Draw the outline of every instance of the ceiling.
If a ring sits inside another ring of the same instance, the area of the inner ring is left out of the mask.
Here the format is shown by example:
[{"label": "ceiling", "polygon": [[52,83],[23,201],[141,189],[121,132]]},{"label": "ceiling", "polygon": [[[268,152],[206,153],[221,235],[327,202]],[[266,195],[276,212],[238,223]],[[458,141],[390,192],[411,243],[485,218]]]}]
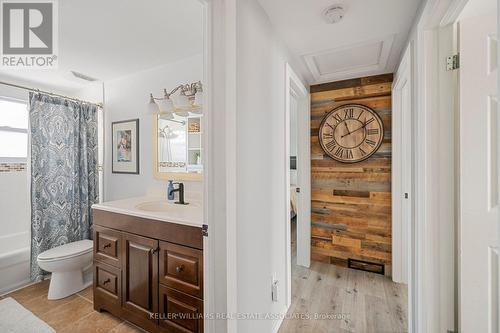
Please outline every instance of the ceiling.
[{"label": "ceiling", "polygon": [[59,2],[59,65],[57,70],[0,70],[1,76],[27,82],[42,83],[47,86],[66,91],[81,89],[88,82],[73,78],[70,74],[70,70],[104,81],[123,76],[135,72],[159,66],[201,53],[203,49],[203,9],[199,0],[151,0],[147,1],[99,0],[64,0]]},{"label": "ceiling", "polygon": [[[298,60],[299,65],[298,69],[306,80],[311,84],[329,82],[352,78],[393,72],[399,60],[407,39],[410,28],[420,4],[420,0],[296,0],[259,0],[279,34],[284,40],[293,56]],[[323,17],[323,13],[328,7],[339,4],[345,9],[345,15],[340,22],[333,24],[328,24]]]}]

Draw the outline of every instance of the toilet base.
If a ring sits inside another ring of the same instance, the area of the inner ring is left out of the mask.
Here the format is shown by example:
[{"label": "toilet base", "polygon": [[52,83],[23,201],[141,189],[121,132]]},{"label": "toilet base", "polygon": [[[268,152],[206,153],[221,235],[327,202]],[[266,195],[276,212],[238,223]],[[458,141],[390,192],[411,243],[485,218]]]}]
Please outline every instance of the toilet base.
[{"label": "toilet base", "polygon": [[54,300],[59,299],[67,297],[84,289],[92,285],[92,279],[84,279],[84,275],[81,270],[75,270],[77,271],[52,272],[51,277],[48,294],[48,300]]}]

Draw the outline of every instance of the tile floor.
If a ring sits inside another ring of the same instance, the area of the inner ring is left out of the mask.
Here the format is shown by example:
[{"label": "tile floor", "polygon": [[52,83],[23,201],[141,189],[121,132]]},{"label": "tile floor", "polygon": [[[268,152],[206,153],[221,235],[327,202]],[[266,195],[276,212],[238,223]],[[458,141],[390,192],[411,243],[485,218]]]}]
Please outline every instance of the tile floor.
[{"label": "tile floor", "polygon": [[47,296],[49,281],[47,280],[29,286],[6,295],[0,298],[12,297],[18,302],[53,328],[58,333],[143,333],[146,332],[129,323],[115,317],[105,312],[98,312],[93,310],[93,299],[92,288],[90,287],[76,294],[60,300],[48,300]]}]

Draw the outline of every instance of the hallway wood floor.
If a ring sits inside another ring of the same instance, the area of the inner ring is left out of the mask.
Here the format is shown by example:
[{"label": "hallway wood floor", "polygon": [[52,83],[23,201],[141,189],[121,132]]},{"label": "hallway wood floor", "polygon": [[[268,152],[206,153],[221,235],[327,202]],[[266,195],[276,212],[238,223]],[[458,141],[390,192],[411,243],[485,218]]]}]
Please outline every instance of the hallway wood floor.
[{"label": "hallway wood floor", "polygon": [[[283,322],[278,333],[342,333],[346,332],[369,333],[398,333],[407,332],[407,285],[393,283],[388,277],[377,274],[355,270],[318,262],[311,262],[311,267],[307,268],[296,265],[295,244],[292,242],[292,303],[288,313],[288,317]],[[323,320],[314,320],[298,316],[306,314],[313,315],[316,314],[336,315],[335,319]],[[292,227],[292,239],[295,240],[294,231]]]}]

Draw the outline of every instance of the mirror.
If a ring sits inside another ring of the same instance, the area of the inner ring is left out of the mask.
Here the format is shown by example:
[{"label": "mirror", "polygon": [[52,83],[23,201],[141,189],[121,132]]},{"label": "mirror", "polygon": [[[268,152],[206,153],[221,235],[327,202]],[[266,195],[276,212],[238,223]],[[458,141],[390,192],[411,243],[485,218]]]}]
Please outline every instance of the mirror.
[{"label": "mirror", "polygon": [[154,149],[154,158],[153,165],[155,178],[169,180],[201,180],[203,171],[202,156],[202,114],[191,114],[186,117],[182,117],[176,114],[161,114],[153,116]]}]

